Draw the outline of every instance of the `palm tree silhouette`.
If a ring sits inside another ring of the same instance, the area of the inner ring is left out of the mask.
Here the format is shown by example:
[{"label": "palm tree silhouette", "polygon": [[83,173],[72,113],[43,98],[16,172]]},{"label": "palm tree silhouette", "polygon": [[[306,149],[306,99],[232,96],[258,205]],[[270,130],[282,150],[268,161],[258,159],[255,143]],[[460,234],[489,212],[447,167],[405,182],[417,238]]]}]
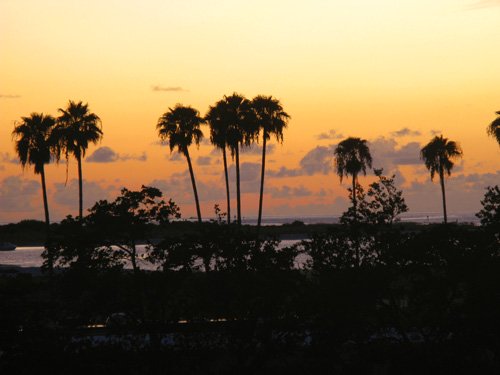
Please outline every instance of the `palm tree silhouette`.
[{"label": "palm tree silhouette", "polygon": [[45,174],[44,165],[50,163],[51,155],[52,140],[51,133],[56,122],[55,118],[49,115],[45,115],[42,113],[31,113],[30,117],[22,117],[21,122],[17,123],[12,133],[15,143],[15,149],[23,168],[33,164],[35,174],[40,174],[41,178],[43,200],[45,216],[45,222],[48,229],[50,223]]},{"label": "palm tree silhouette", "polygon": [[447,224],[447,211],[446,206],[445,185],[444,181],[445,177],[445,172],[449,175],[451,175],[451,171],[454,165],[452,159],[456,159],[462,157],[463,153],[459,145],[455,142],[441,136],[436,136],[425,146],[421,149],[420,156],[431,175],[431,181],[436,173],[436,171],[439,175],[442,194],[443,205],[444,223]]},{"label": "palm tree silhouette", "polygon": [[79,218],[81,219],[83,215],[83,195],[82,160],[85,156],[86,151],[90,143],[96,144],[103,138],[102,126],[100,118],[95,114],[89,111],[88,104],[83,104],[82,101],[76,102],[70,100],[66,109],[59,108],[58,110],[61,114],[57,119],[57,124],[54,130],[54,135],[57,141],[57,149],[56,156],[59,161],[60,154],[64,152],[67,163],[68,163],[70,153],[76,158],[78,166],[79,196]]},{"label": "palm tree silhouette", "polygon": [[357,176],[361,171],[365,176],[367,167],[372,168],[372,159],[367,142],[368,141],[359,138],[349,137],[338,144],[334,151],[337,174],[342,182],[343,177],[352,176],[352,196],[354,215],[355,219],[357,206],[356,193]]},{"label": "palm tree silhouette", "polygon": [[176,147],[178,152],[183,154],[187,159],[195,200],[198,220],[201,224],[201,212],[193,169],[189,152],[189,146],[194,142],[198,147],[203,135],[200,126],[205,120],[199,116],[199,112],[195,109],[189,106],[183,106],[177,103],[174,108],[169,108],[169,111],[163,114],[159,119],[157,124],[157,128],[160,139],[168,142],[171,153]]},{"label": "palm tree silhouette", "polygon": [[243,96],[235,93],[229,96],[224,96],[223,101],[225,110],[222,112],[223,116],[223,120],[227,125],[227,145],[231,152],[232,157],[235,158],[236,170],[237,218],[238,225],[241,225],[241,204],[240,173],[239,152],[240,146],[244,145],[249,146],[256,138],[258,134],[258,128],[255,119],[255,115],[252,109],[251,102]]},{"label": "palm tree silhouette", "polygon": [[266,145],[268,140],[274,135],[277,141],[283,143],[283,131],[287,126],[288,121],[290,117],[284,110],[280,102],[271,96],[257,96],[252,101],[252,106],[255,112],[257,125],[263,132],[262,158],[261,177],[258,219],[257,225],[258,231],[261,225],[262,213],[264,182],[265,173]]},{"label": "palm tree silhouette", "polygon": [[495,138],[498,144],[500,145],[500,110],[495,113],[497,114],[497,118],[488,126],[487,131],[488,135],[489,135]]},{"label": "palm tree silhouette", "polygon": [[227,110],[225,101],[220,100],[214,106],[210,106],[208,112],[205,117],[205,120],[208,124],[210,128],[210,139],[212,144],[217,148],[222,149],[224,171],[226,188],[227,206],[227,221],[229,225],[231,220],[230,198],[229,181],[228,174],[226,150],[228,139],[228,123],[225,119],[225,111]]}]

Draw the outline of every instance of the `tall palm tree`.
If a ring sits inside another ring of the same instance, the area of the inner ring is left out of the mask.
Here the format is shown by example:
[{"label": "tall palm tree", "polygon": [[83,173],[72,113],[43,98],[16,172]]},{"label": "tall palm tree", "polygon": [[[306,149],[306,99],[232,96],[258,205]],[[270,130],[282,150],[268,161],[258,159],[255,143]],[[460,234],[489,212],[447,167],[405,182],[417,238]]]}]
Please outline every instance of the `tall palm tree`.
[{"label": "tall palm tree", "polygon": [[372,167],[372,157],[366,140],[353,137],[349,137],[338,144],[334,151],[336,169],[341,182],[344,176],[352,175],[352,197],[354,213],[354,217],[356,218],[357,201],[356,196],[357,177],[361,171],[366,176],[366,169]]},{"label": "tall palm tree", "polygon": [[497,142],[500,146],[500,110],[495,113],[497,114],[497,118],[488,126],[487,131],[488,134],[496,139]]},{"label": "tall palm tree", "polygon": [[58,110],[61,114],[57,119],[57,125],[54,130],[54,134],[58,141],[57,152],[56,154],[58,159],[63,152],[68,163],[70,153],[76,158],[78,166],[79,194],[79,218],[81,219],[83,215],[83,197],[82,160],[90,143],[96,144],[103,138],[102,126],[100,118],[89,110],[88,104],[83,104],[82,101],[76,102],[70,100],[66,109],[59,108]]},{"label": "tall palm tree", "polygon": [[181,153],[186,157],[188,164],[196,205],[198,220],[201,224],[201,212],[191,159],[189,153],[189,146],[194,143],[198,146],[203,137],[200,125],[205,122],[197,110],[189,106],[184,106],[177,104],[173,109],[171,108],[158,119],[157,128],[160,139],[168,142],[171,152],[176,148]]},{"label": "tall palm tree", "polygon": [[463,153],[459,145],[455,142],[441,136],[436,136],[426,145],[421,149],[420,156],[431,175],[431,181],[436,173],[436,171],[439,175],[442,194],[443,205],[444,223],[447,224],[447,211],[446,206],[445,185],[444,181],[445,177],[445,172],[449,175],[451,175],[451,171],[454,165],[453,160],[462,157]]},{"label": "tall palm tree", "polygon": [[33,164],[35,174],[40,174],[41,178],[43,201],[46,227],[48,228],[50,224],[44,165],[49,163],[51,158],[51,150],[52,142],[51,133],[56,121],[54,117],[40,113],[31,113],[30,117],[22,117],[20,122],[16,124],[12,134],[15,144],[15,149],[23,168]]},{"label": "tall palm tree", "polygon": [[249,146],[256,138],[259,130],[255,120],[255,115],[252,109],[251,102],[243,96],[235,93],[229,96],[224,96],[223,101],[225,110],[222,112],[223,116],[223,120],[227,125],[227,145],[231,152],[232,157],[235,158],[236,170],[237,218],[238,225],[241,225],[241,200],[240,177],[240,171],[239,154],[240,146],[244,145]]},{"label": "tall palm tree", "polygon": [[283,131],[287,126],[288,121],[290,117],[284,110],[280,102],[271,96],[257,96],[252,101],[252,106],[255,112],[257,125],[262,131],[263,135],[262,156],[261,179],[260,190],[259,207],[257,227],[259,231],[261,225],[265,171],[266,149],[267,141],[274,135],[277,141],[283,143]]},{"label": "tall palm tree", "polygon": [[218,101],[214,106],[210,106],[208,112],[205,117],[205,120],[208,124],[210,128],[210,139],[212,144],[217,148],[222,149],[224,171],[226,188],[227,206],[227,221],[229,225],[231,220],[230,195],[226,149],[228,140],[228,123],[225,119],[224,115],[226,110],[226,103],[223,101]]}]

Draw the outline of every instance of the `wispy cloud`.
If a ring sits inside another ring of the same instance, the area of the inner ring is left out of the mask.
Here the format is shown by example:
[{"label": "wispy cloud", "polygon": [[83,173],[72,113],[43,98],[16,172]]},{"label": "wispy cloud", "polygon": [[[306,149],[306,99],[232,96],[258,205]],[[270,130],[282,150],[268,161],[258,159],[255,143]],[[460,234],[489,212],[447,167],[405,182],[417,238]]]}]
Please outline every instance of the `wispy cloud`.
[{"label": "wispy cloud", "polygon": [[18,164],[20,163],[18,158],[15,157],[10,155],[10,153],[6,152],[2,152],[4,153],[0,153],[0,161],[7,163]]},{"label": "wispy cloud", "polygon": [[332,140],[339,139],[343,138],[343,135],[336,132],[334,129],[331,129],[327,132],[325,132],[321,133],[315,137],[319,140]]},{"label": "wispy cloud", "polygon": [[491,7],[500,6],[500,0],[479,0],[467,5],[466,9],[470,10],[487,8]]},{"label": "wispy cloud", "polygon": [[412,130],[406,127],[399,130],[390,133],[394,137],[415,136],[420,136],[421,134],[421,132],[417,130]]},{"label": "wispy cloud", "polygon": [[174,92],[186,92],[189,91],[179,86],[167,86],[155,85],[153,86],[152,87],[152,91]]},{"label": "wispy cloud", "polygon": [[0,94],[0,99],[17,99],[22,97],[19,95]]}]

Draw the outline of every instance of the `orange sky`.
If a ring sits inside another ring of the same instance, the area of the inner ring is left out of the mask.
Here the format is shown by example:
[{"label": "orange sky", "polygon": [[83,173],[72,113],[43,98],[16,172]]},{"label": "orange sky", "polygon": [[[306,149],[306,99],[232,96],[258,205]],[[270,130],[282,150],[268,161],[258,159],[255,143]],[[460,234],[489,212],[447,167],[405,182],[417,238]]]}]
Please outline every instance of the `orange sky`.
[{"label": "orange sky", "polygon": [[[100,145],[90,147],[87,154],[91,159],[84,163],[85,193],[87,207],[100,198],[114,198],[120,187],[137,188],[142,184],[157,184],[180,205],[184,218],[194,214],[191,188],[184,174],[187,168],[185,160],[170,161],[167,148],[158,146],[155,125],[159,116],[177,102],[194,106],[204,115],[209,105],[235,90],[251,98],[258,94],[277,96],[292,118],[283,143],[270,152],[266,182],[265,215],[339,215],[346,206],[345,184],[341,185],[331,170],[331,149],[342,137],[357,136],[370,140],[376,165],[396,174],[412,212],[440,210],[439,186],[430,183],[428,174],[418,160],[418,149],[437,131],[461,144],[465,154],[449,181],[450,213],[476,212],[485,186],[500,182],[500,148],[484,131],[500,108],[500,55],[499,0],[420,0],[294,1],[110,0],[106,1],[90,0],[2,0],[0,10],[0,223],[43,216],[38,176],[11,161],[15,157],[11,134],[15,121],[35,111],[57,115],[57,108],[66,106],[68,99],[85,101],[103,121],[104,140]],[[225,204],[220,157],[206,144],[194,153],[196,176],[200,183],[203,217],[213,217],[213,203]],[[69,161],[69,184],[65,187],[65,165],[48,167],[49,205],[55,220],[77,212],[76,163]],[[244,154],[244,217],[257,214],[258,155]],[[93,153],[100,147],[109,147],[116,155],[112,162],[91,162]],[[406,137],[394,133],[406,128]]]}]

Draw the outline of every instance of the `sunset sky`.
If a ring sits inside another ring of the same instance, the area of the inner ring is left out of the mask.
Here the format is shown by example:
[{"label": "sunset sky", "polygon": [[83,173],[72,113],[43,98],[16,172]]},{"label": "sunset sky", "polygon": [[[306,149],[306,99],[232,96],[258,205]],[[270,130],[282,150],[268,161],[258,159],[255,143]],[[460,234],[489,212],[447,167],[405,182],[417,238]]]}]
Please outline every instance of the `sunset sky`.
[{"label": "sunset sky", "polygon": [[[291,117],[282,145],[271,142],[266,178],[265,216],[339,215],[346,209],[348,180],[341,184],[333,169],[333,148],[341,139],[352,136],[368,139],[375,167],[383,167],[386,173],[395,173],[398,186],[402,188],[411,213],[441,212],[441,197],[438,181],[431,182],[429,174],[419,159],[419,149],[437,133],[461,144],[465,155],[446,182],[450,214],[477,213],[486,186],[500,183],[500,147],[485,131],[500,107],[500,0],[311,0],[307,1],[283,0],[0,0],[0,224],[27,219],[43,219],[40,180],[31,167],[23,171],[17,162],[11,135],[15,122],[35,111],[58,116],[57,108],[66,107],[68,100],[88,102],[90,109],[102,119],[104,137],[102,143],[89,147],[83,167],[85,208],[99,199],[114,199],[121,188],[138,189],[142,184],[159,187],[180,206],[184,218],[196,214],[186,161],[159,144],[155,127],[159,117],[177,103],[194,106],[204,115],[211,104],[236,91],[251,99],[260,94],[277,97]],[[204,218],[212,218],[215,202],[225,211],[225,195],[221,155],[205,142],[192,152]],[[67,185],[65,163],[51,164],[46,170],[52,221],[78,212],[77,172],[75,160],[70,159]],[[257,214],[260,155],[257,147],[242,155],[243,217],[251,217]],[[365,187],[375,178],[370,174],[360,180]]]}]

